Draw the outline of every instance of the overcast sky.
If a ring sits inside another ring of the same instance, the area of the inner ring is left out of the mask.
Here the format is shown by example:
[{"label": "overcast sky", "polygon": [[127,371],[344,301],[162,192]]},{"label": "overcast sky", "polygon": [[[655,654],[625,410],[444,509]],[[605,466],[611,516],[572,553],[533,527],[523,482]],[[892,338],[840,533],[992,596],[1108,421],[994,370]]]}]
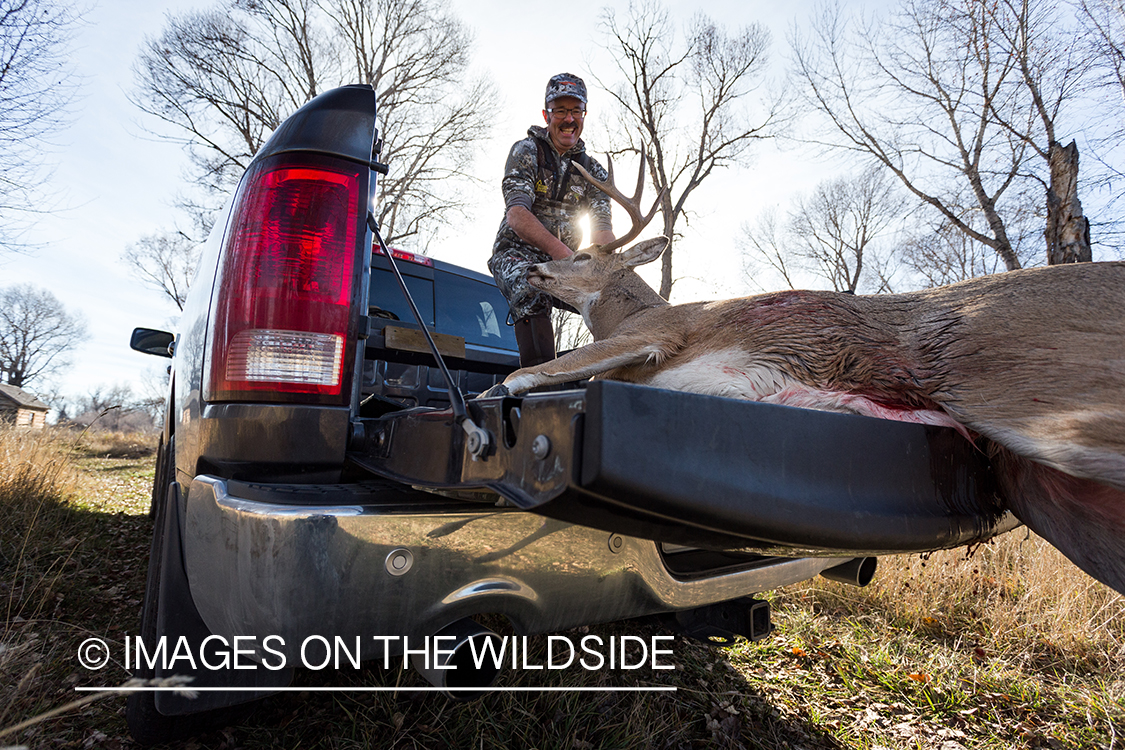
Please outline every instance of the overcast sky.
[{"label": "overcast sky", "polygon": [[[145,38],[160,33],[167,13],[209,4],[176,0],[103,0],[90,10],[73,49],[74,64],[83,81],[72,127],[59,136],[59,164],[51,184],[63,207],[40,220],[27,239],[40,246],[30,253],[0,257],[0,285],[31,283],[50,288],[71,311],[85,316],[89,335],[75,342],[72,371],[59,382],[62,393],[73,398],[96,387],[124,383],[138,385],[144,372],[162,370],[166,362],[128,349],[129,334],[134,326],[170,329],[177,310],[159,294],[134,280],[119,259],[124,248],[146,234],[173,227],[179,216],[171,204],[180,188],[185,161],[181,148],[145,134],[145,118],[127,99],[133,85],[131,67]],[[612,78],[598,25],[599,11],[608,4],[623,11],[627,3],[598,0],[572,0],[564,5],[503,0],[454,0],[451,5],[477,35],[476,67],[491,76],[502,95],[492,110],[492,141],[477,162],[475,170],[495,187],[481,193],[470,220],[429,248],[431,255],[483,271],[502,210],[499,180],[507,150],[533,124],[540,124],[543,90],[550,75],[565,71],[584,76],[591,88],[585,140],[597,157],[605,144],[602,116],[608,108],[607,97],[592,84],[590,68]],[[751,293],[734,248],[739,224],[767,205],[781,203],[792,190],[809,188],[828,175],[823,165],[765,144],[749,167],[714,174],[688,203],[697,212],[676,254],[674,301]],[[729,31],[758,20],[774,33],[773,56],[783,56],[787,24],[809,12],[811,1],[732,0],[706,3],[707,12]],[[677,1],[667,5],[677,19],[685,23],[702,4]],[[657,278],[655,263],[647,277]]]}]

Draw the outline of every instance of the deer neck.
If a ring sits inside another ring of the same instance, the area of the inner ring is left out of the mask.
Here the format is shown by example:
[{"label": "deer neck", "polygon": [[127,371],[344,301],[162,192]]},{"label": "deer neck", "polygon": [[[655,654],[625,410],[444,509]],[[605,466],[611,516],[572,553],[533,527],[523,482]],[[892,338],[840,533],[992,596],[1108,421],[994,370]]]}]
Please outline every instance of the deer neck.
[{"label": "deer neck", "polygon": [[613,279],[588,301],[583,310],[583,318],[595,341],[603,340],[611,337],[624,321],[645,310],[670,304],[630,269],[626,269],[615,274]]}]

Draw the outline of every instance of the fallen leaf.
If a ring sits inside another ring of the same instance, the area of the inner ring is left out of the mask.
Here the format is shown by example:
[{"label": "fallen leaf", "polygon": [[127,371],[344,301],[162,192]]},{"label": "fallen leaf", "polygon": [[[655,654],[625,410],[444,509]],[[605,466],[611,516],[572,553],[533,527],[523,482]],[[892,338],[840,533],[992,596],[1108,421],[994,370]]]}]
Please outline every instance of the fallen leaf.
[{"label": "fallen leaf", "polygon": [[909,673],[907,676],[912,680],[923,683],[928,683],[932,679],[930,675],[926,673],[922,672],[918,672],[914,673]]}]

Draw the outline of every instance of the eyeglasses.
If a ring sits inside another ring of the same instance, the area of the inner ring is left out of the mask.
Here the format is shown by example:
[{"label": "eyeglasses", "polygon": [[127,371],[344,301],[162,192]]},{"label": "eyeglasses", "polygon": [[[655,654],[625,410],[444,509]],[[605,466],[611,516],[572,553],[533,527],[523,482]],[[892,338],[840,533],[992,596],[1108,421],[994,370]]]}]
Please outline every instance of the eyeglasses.
[{"label": "eyeglasses", "polygon": [[577,120],[582,120],[587,112],[583,109],[579,108],[568,109],[562,108],[547,109],[553,118],[558,119],[565,119],[568,115]]}]

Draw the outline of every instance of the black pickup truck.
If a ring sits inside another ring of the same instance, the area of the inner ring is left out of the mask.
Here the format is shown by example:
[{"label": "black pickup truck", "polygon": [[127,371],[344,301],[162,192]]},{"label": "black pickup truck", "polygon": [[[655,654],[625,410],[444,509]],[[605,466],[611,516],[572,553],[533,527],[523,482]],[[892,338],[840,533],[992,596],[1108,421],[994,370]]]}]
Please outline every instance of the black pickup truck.
[{"label": "black pickup truck", "polygon": [[[470,619],[485,614],[505,615],[518,633],[540,633],[658,613],[676,618],[692,636],[759,638],[770,631],[768,607],[750,595],[822,575],[862,584],[871,578],[876,555],[948,548],[984,540],[1016,524],[995,508],[991,471],[983,456],[950,430],[598,381],[563,391],[473,400],[518,366],[505,302],[487,275],[376,245],[369,212],[380,165],[373,90],[358,84],[323,93],[286,120],[254,159],[208,242],[176,335],[138,328],[132,348],[174,359],[153,495],[154,530],[141,631],[147,655],[181,642],[193,650],[242,638],[265,669],[191,669],[154,660],[138,666],[140,677],[194,676],[193,686],[228,688],[187,698],[172,692],[136,692],[127,710],[131,731],[142,742],[158,742],[221,722],[229,707],[267,694],[289,682],[299,646],[311,636],[365,638],[363,659],[384,655],[373,635],[418,637],[455,633],[457,648],[490,634]],[[448,688],[489,685],[496,675],[460,664],[457,670],[420,669],[434,684]],[[439,364],[400,287],[407,288],[445,366]]]}]

